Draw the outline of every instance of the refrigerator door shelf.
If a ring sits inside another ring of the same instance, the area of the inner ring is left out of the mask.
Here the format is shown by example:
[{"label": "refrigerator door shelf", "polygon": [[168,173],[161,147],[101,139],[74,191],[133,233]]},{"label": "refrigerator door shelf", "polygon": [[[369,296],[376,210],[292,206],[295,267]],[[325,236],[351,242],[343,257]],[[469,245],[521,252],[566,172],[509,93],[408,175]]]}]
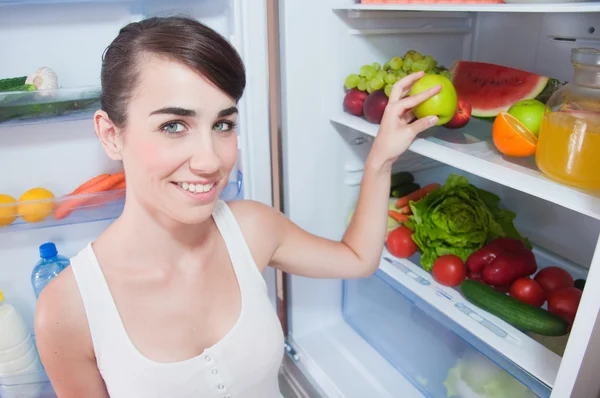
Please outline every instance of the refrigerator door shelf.
[{"label": "refrigerator door shelf", "polygon": [[[0,233],[7,233],[25,230],[38,229],[66,225],[116,219],[122,212],[125,201],[125,189],[90,194],[75,195],[68,198],[64,197],[48,200],[21,202],[19,206],[15,204],[6,204],[0,205],[0,215],[10,214],[11,211],[16,212],[19,216],[10,224],[0,228]],[[230,180],[221,193],[219,198],[226,201],[243,198],[243,177],[242,172],[238,170]],[[28,216],[37,216],[45,212],[51,212],[41,221],[27,221]],[[25,219],[20,216],[25,215]]]},{"label": "refrigerator door shelf", "polygon": [[[81,87],[48,89],[29,91],[0,92],[0,127],[11,125],[39,123],[45,123],[51,121],[61,121],[78,120],[90,118],[95,110],[100,109],[100,86],[85,86]],[[0,0],[1,5],[3,0]]]}]

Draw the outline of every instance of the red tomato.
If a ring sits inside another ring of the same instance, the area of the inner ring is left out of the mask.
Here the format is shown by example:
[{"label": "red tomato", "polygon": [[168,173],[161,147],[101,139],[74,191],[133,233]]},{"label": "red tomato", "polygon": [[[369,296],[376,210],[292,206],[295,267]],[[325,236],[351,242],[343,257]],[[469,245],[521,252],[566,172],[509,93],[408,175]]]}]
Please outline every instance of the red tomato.
[{"label": "red tomato", "polygon": [[566,271],[561,268],[554,266],[548,267],[541,270],[535,275],[534,280],[540,284],[545,293],[546,297],[548,297],[555,290],[566,287],[574,287],[574,280],[572,276]]},{"label": "red tomato", "polygon": [[514,281],[510,288],[510,295],[520,301],[538,307],[542,306],[545,301],[545,294],[543,289],[538,282],[527,277],[523,277]]},{"label": "red tomato", "polygon": [[553,291],[548,298],[548,310],[562,317],[571,324],[573,323],[578,307],[582,295],[582,291],[574,287],[568,287],[562,288]]},{"label": "red tomato", "polygon": [[389,252],[396,257],[401,258],[407,258],[415,254],[418,248],[418,247],[412,238],[413,231],[406,226],[402,225],[389,233],[386,242],[387,247]]},{"label": "red tomato", "polygon": [[458,256],[449,254],[438,257],[435,261],[432,270],[433,278],[439,283],[446,286],[457,286],[466,278],[466,267],[462,260]]}]

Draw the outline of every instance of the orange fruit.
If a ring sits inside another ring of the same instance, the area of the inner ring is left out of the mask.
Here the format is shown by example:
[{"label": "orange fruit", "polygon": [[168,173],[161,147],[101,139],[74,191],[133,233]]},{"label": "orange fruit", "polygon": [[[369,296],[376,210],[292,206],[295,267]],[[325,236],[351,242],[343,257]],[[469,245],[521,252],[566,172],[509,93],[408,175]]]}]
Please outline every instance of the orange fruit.
[{"label": "orange fruit", "polygon": [[0,194],[0,226],[4,226],[9,225],[16,220],[17,216],[17,201],[12,196],[4,194]]},{"label": "orange fruit", "polygon": [[52,213],[54,206],[54,194],[45,188],[36,187],[27,191],[19,198],[18,213],[21,218],[28,222],[39,222],[44,220]]},{"label": "orange fruit", "polygon": [[505,112],[501,112],[495,119],[493,124],[492,131],[493,141],[497,149],[504,155],[514,157],[527,157],[535,154],[537,145],[537,139],[533,133],[522,123],[513,116]]}]

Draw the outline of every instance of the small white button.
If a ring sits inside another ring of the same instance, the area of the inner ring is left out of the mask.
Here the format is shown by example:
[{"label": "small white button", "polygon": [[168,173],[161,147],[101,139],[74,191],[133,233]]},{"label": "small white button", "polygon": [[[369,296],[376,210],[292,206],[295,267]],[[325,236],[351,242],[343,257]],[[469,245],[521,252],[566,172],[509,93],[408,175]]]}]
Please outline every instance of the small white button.
[{"label": "small white button", "polygon": [[226,387],[224,385],[220,384],[219,383],[218,387],[221,391],[222,390]]},{"label": "small white button", "polygon": [[218,373],[218,370],[216,369],[212,369],[212,374],[216,374],[215,375]]},{"label": "small white button", "polygon": [[209,356],[205,356],[205,360],[208,361],[212,360],[211,359],[211,357]]}]

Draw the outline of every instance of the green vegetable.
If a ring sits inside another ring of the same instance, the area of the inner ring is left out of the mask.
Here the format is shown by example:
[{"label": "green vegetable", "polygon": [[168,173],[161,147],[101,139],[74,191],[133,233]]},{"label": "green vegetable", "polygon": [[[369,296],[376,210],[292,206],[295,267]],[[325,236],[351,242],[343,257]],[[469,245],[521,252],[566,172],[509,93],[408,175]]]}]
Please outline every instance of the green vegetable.
[{"label": "green vegetable", "polygon": [[469,397],[492,398],[537,398],[537,395],[530,390],[510,374],[479,353],[469,348],[457,362],[456,366],[450,369],[445,384],[448,397],[459,397],[464,398]]},{"label": "green vegetable", "polygon": [[533,306],[519,301],[512,297],[499,292],[489,286],[477,281],[466,279],[461,284],[461,290],[466,299],[481,308],[500,318],[510,324],[519,329],[536,333],[545,336],[560,336],[564,335],[568,332],[569,324],[561,317],[542,308]]},{"label": "green vegetable", "polygon": [[466,177],[451,174],[445,184],[417,202],[411,201],[410,206],[413,214],[405,225],[414,231],[413,238],[422,253],[421,260],[421,267],[430,272],[434,262],[440,255],[453,254],[466,261],[468,256],[496,237],[505,236],[523,240],[527,246],[531,247],[528,241],[522,238],[513,224],[515,213],[499,207],[499,197],[489,192],[480,189],[469,183]]},{"label": "green vegetable", "polygon": [[400,172],[393,174],[391,177],[391,187],[392,189],[401,185],[409,184],[414,182],[414,177],[411,173],[407,172]]},{"label": "green vegetable", "polygon": [[21,77],[16,77],[10,78],[0,79],[0,92],[7,91],[15,91],[11,88],[19,86],[24,85],[27,78],[27,76],[23,76]]},{"label": "green vegetable", "polygon": [[411,183],[407,184],[401,185],[393,189],[391,193],[391,197],[398,198],[404,197],[405,196],[419,189],[420,189],[420,185],[414,183]]},{"label": "green vegetable", "polygon": [[576,281],[575,279],[574,286],[579,289],[583,291],[585,286],[586,280],[584,279],[577,279]]},{"label": "green vegetable", "polygon": [[31,84],[24,84],[22,85],[14,86],[4,91],[7,91],[5,92],[22,91],[33,91],[37,90],[37,87],[35,85]]}]

